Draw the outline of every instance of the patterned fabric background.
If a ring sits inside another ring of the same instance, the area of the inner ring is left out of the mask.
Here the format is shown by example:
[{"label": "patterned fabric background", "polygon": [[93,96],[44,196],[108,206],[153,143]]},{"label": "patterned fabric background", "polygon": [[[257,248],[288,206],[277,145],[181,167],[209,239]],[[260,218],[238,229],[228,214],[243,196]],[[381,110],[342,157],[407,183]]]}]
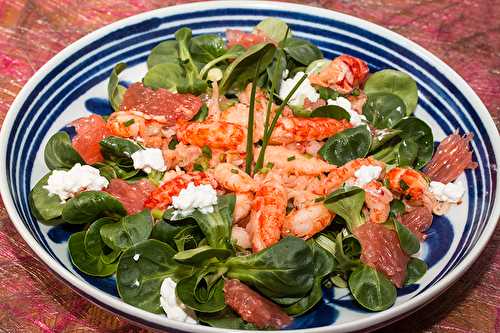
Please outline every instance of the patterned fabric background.
[{"label": "patterned fabric background", "polygon": [[[300,2],[305,4],[332,9],[366,19],[391,29],[417,42],[451,65],[475,90],[489,109],[498,127],[500,120],[500,4],[497,0],[456,1],[448,0],[318,0]],[[2,122],[15,96],[34,72],[60,50],[82,36],[113,21],[144,11],[186,2],[182,1],[140,0],[0,0],[0,122]],[[33,254],[15,230],[0,202],[0,332],[147,332],[133,324],[95,306],[79,296],[50,273]],[[380,332],[500,332],[500,227],[479,259],[457,284],[425,308],[401,321],[381,330]]]}]

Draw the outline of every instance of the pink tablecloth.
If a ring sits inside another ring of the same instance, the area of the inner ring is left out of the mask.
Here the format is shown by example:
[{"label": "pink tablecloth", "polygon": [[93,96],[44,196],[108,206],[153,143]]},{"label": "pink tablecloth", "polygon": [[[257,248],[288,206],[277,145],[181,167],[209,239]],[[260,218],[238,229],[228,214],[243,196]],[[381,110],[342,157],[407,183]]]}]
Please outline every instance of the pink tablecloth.
[{"label": "pink tablecloth", "polygon": [[[465,78],[482,99],[498,125],[500,113],[500,2],[488,0],[440,0],[374,0],[358,1],[310,0],[302,3],[336,10],[366,19],[396,31],[422,45],[445,61]],[[12,101],[23,85],[43,64],[62,48],[86,34],[115,20],[152,9],[173,5],[185,1],[137,0],[0,0],[0,121],[2,121]],[[54,277],[33,254],[15,230],[2,205],[0,211],[0,332],[137,332],[141,330],[133,324],[95,306],[79,296]],[[444,294],[428,306],[400,322],[382,330],[386,332],[500,332],[500,230],[499,228],[480,258],[464,277]]]}]

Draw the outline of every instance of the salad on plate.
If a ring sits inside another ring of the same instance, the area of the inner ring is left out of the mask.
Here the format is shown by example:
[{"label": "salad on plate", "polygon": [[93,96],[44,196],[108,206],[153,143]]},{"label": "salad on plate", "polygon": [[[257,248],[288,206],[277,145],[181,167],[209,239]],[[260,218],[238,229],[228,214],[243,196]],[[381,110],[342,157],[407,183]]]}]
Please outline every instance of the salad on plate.
[{"label": "salad on plate", "polygon": [[475,167],[469,147],[471,134],[452,133],[435,148],[431,127],[414,115],[418,100],[417,84],[408,74],[388,68],[371,74],[365,60],[346,54],[326,60],[318,46],[296,37],[286,23],[273,17],[261,21],[252,32],[228,29],[224,35],[193,35],[189,28],[178,29],[173,40],[164,41],[153,48],[147,60],[148,70],[141,81],[125,85],[118,77],[127,65],[121,62],[114,67],[108,82],[109,102],[114,112],[107,116],[92,115],[72,121],[76,135],[61,131],[50,137],[43,154],[49,171],[33,188],[30,195],[31,210],[40,222],[79,224],[81,230],[71,235],[67,245],[72,264],[84,274],[97,277],[116,276],[116,287],[121,298],[127,303],[174,320],[233,329],[283,329],[320,302],[325,288],[347,288],[358,305],[371,311],[382,311],[394,305],[397,289],[414,283],[424,275],[428,265],[417,256],[435,214],[444,215],[451,206],[460,204],[466,188],[457,178],[467,169]]}]

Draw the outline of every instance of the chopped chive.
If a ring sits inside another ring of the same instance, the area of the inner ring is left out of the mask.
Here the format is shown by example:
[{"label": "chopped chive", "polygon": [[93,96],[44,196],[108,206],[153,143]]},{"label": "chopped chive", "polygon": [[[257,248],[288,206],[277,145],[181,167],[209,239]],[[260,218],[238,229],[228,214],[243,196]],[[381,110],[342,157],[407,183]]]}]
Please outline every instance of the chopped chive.
[{"label": "chopped chive", "polygon": [[123,123],[125,127],[128,127],[134,124],[135,122],[135,120],[134,119],[130,119],[128,120]]},{"label": "chopped chive", "polygon": [[210,159],[212,158],[212,152],[209,146],[205,145],[204,145],[201,150],[202,150],[202,154]]},{"label": "chopped chive", "polygon": [[400,180],[399,183],[400,186],[403,191],[405,191],[409,189],[410,188],[406,182],[402,180]]},{"label": "chopped chive", "polygon": [[291,157],[290,155],[287,159],[287,161],[292,161],[296,159],[296,158],[293,154]]},{"label": "chopped chive", "polygon": [[355,88],[352,92],[351,94],[354,96],[359,96],[360,94],[360,90],[357,88]]},{"label": "chopped chive", "polygon": [[171,140],[168,145],[168,148],[171,150],[175,150],[176,147],[179,142],[175,136],[171,139]]},{"label": "chopped chive", "polygon": [[265,167],[263,169],[262,167],[259,171],[260,173],[265,174],[269,172],[270,170],[269,168]]},{"label": "chopped chive", "polygon": [[306,153],[304,155],[305,158],[310,159],[314,157],[312,154]]},{"label": "chopped chive", "polygon": [[268,169],[272,169],[274,167],[274,163],[270,162],[268,162],[266,166]]},{"label": "chopped chive", "polygon": [[325,198],[326,197],[323,196],[315,198],[314,202],[320,202],[325,200]]},{"label": "chopped chive", "polygon": [[254,78],[252,84],[250,99],[249,112],[247,126],[248,130],[247,131],[246,158],[245,171],[247,174],[251,175],[252,170],[253,154],[253,135],[255,103],[256,91],[257,87],[257,83],[260,71],[261,58],[259,58],[256,69]]},{"label": "chopped chive", "polygon": [[238,174],[239,172],[239,170],[235,169],[231,169],[231,172],[234,174]]},{"label": "chopped chive", "polygon": [[193,170],[195,171],[199,171],[201,172],[205,170],[201,164],[197,163],[196,162],[193,166]]}]

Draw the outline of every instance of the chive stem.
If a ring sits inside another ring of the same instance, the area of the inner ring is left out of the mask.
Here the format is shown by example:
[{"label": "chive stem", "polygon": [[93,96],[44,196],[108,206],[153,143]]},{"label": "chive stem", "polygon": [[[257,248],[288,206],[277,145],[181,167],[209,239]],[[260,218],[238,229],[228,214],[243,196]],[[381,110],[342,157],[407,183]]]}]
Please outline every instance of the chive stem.
[{"label": "chive stem", "polygon": [[257,66],[252,84],[250,99],[249,112],[247,126],[247,136],[246,155],[246,159],[245,172],[251,176],[252,171],[253,155],[253,135],[254,123],[255,105],[255,101],[257,85],[258,77],[260,72],[261,58],[260,58],[257,64]]},{"label": "chive stem", "polygon": [[[268,127],[264,129],[264,136],[262,141],[262,145],[259,154],[258,161],[264,161],[265,151],[268,145],[273,131],[275,127],[278,120],[282,113],[284,108],[288,103],[291,98],[297,90],[307,77],[307,74],[304,73],[300,80],[298,81],[277,109],[275,114],[271,123]],[[257,164],[255,170],[259,170],[262,166],[262,164]]]}]

